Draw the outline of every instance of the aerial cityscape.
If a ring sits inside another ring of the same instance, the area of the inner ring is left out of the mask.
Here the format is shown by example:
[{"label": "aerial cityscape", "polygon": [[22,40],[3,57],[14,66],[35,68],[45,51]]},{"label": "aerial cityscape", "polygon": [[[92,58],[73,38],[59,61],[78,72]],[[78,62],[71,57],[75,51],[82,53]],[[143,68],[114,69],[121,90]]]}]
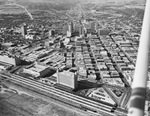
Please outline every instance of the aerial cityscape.
[{"label": "aerial cityscape", "polygon": [[[145,10],[146,0],[107,0],[103,1],[99,0],[0,0],[0,116],[127,116],[129,107],[132,88],[133,77],[135,70],[142,28],[144,14]],[[144,115],[146,116],[150,116],[150,65],[148,71],[148,78],[146,92],[145,108]]]}]

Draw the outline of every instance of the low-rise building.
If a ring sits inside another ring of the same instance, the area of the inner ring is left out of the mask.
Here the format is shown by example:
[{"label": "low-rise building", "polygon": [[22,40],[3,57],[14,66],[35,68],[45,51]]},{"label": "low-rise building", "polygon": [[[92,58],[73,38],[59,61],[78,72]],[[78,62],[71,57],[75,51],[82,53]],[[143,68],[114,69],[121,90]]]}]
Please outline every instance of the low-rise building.
[{"label": "low-rise building", "polygon": [[94,99],[108,103],[112,105],[115,105],[116,104],[108,94],[103,88],[97,88],[97,89],[93,91],[89,94],[89,98],[90,97]]},{"label": "low-rise building", "polygon": [[0,62],[6,63],[9,64],[16,66],[20,64],[21,64],[21,59],[17,57],[13,56],[15,57],[12,56],[2,55],[0,55]]},{"label": "low-rise building", "polygon": [[33,35],[25,35],[25,39],[33,40],[35,36]]},{"label": "low-rise building", "polygon": [[0,71],[6,70],[12,67],[12,65],[10,64],[0,62]]},{"label": "low-rise building", "polygon": [[34,77],[42,77],[46,75],[50,72],[50,68],[48,68],[44,66],[36,64],[30,67],[23,68],[23,73],[27,73],[33,76]]},{"label": "low-rise building", "polygon": [[105,35],[109,35],[110,31],[111,30],[105,29],[99,29],[98,32],[99,37],[100,36]]},{"label": "low-rise building", "polygon": [[79,67],[78,72],[79,75],[82,76],[87,77],[87,72],[86,68],[82,67]]},{"label": "low-rise building", "polygon": [[112,80],[114,81],[112,81],[114,86],[125,87],[125,83],[119,78],[113,78]]},{"label": "low-rise building", "polygon": [[120,78],[103,78],[103,82],[106,84],[120,87],[125,87],[125,85]]}]

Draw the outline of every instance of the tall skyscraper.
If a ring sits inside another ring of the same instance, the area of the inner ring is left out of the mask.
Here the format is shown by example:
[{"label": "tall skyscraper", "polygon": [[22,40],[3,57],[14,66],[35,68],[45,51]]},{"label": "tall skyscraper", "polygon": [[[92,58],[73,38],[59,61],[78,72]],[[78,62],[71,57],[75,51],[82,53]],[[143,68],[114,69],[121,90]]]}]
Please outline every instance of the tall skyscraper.
[{"label": "tall skyscraper", "polygon": [[69,26],[68,29],[69,32],[73,33],[74,31],[74,26],[72,21],[68,26]]},{"label": "tall skyscraper", "polygon": [[51,29],[53,30],[49,30],[48,35],[49,33],[49,38],[55,35],[55,30]]},{"label": "tall skyscraper", "polygon": [[84,30],[83,26],[80,26],[79,29],[79,36],[83,36],[84,34]]},{"label": "tall skyscraper", "polygon": [[27,24],[26,26],[25,22],[21,28],[21,33],[24,38],[26,34],[27,36]]},{"label": "tall skyscraper", "polygon": [[74,27],[73,22],[70,22],[68,25],[68,27],[67,36],[70,37],[73,35],[74,31]]},{"label": "tall skyscraper", "polygon": [[91,32],[92,33],[96,32],[96,22],[92,21],[90,24]]},{"label": "tall skyscraper", "polygon": [[65,24],[62,29],[62,32],[65,36],[68,30],[68,28],[67,24]]},{"label": "tall skyscraper", "polygon": [[79,29],[80,25],[76,23],[74,25],[74,32],[77,33],[79,32]]}]

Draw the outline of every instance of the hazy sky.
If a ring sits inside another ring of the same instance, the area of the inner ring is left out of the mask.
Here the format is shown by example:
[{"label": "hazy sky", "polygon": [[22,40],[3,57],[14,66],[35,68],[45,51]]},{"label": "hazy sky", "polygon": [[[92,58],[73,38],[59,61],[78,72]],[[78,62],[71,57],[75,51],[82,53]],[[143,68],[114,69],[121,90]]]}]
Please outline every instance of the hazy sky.
[{"label": "hazy sky", "polygon": [[[71,1],[84,1],[84,2],[87,2],[87,1],[94,1],[94,2],[96,1],[96,2],[130,2],[130,1],[136,1],[136,2],[145,2],[146,0],[25,0],[25,1],[34,1],[34,2],[40,1],[40,2],[43,2],[43,1],[54,1],[55,2],[55,1],[66,1],[67,2],[68,1],[69,2],[70,1],[71,2]],[[24,1],[24,0],[20,0],[20,1]],[[0,0],[0,1],[3,1],[3,0]],[[16,1],[19,1],[19,0],[16,0]],[[8,1],[9,1],[9,0]],[[11,1],[11,0],[10,0]]]},{"label": "hazy sky", "polygon": [[145,3],[146,0],[0,0],[1,1],[20,1],[24,2],[28,1],[35,2],[57,2],[55,3],[59,2],[63,3],[68,2],[85,2],[83,3],[88,2],[90,2],[88,1],[98,3],[112,2],[128,2],[135,1],[141,3]]}]

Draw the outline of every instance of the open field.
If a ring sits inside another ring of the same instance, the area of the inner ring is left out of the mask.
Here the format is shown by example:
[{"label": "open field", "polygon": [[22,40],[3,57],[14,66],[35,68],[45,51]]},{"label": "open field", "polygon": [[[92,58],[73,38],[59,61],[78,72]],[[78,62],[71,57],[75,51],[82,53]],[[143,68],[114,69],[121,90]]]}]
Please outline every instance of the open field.
[{"label": "open field", "polygon": [[[1,87],[0,92],[0,116],[37,116],[85,116],[84,114],[79,112],[74,108],[68,108],[64,105],[57,104],[57,100],[55,103],[52,99],[52,102],[49,98],[49,100],[41,96],[39,96],[30,91],[24,89],[20,87],[15,85],[11,85],[11,88],[7,87],[9,86],[4,84],[4,87]],[[17,92],[16,90],[17,88]]]}]

